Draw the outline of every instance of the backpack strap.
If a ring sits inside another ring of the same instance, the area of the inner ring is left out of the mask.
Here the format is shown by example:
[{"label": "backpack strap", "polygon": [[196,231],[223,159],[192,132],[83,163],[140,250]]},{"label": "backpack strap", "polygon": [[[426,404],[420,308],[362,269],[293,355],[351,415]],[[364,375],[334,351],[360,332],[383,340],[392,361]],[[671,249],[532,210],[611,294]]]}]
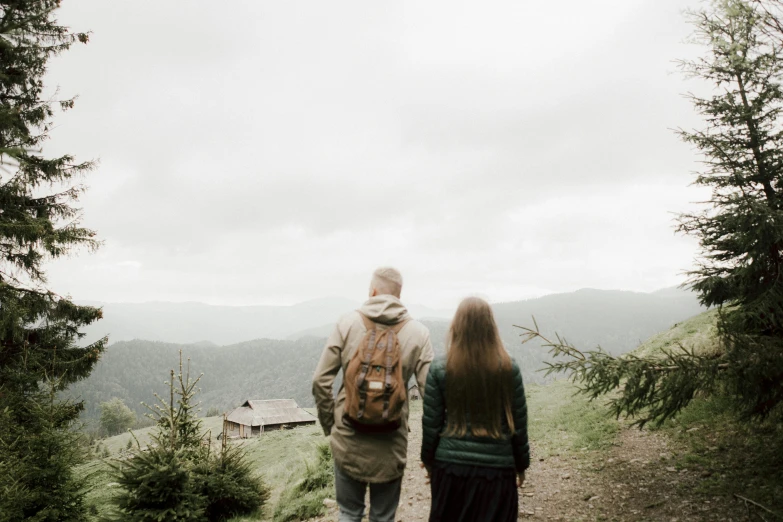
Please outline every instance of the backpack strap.
[{"label": "backpack strap", "polygon": [[360,316],[361,317],[365,327],[368,331],[371,330],[375,330],[376,326],[375,322],[368,318],[367,316],[360,312],[358,312]]},{"label": "backpack strap", "polygon": [[406,319],[394,325],[389,327],[387,335],[386,357],[385,361],[386,365],[384,395],[383,419],[387,421],[389,414],[390,401],[392,390],[391,386],[393,367],[393,348],[398,342],[397,335],[409,320]]},{"label": "backpack strap", "polygon": [[405,319],[392,326],[390,326],[390,328],[395,334],[399,334],[399,333],[402,329],[410,320],[411,319]]},{"label": "backpack strap", "polygon": [[390,328],[387,334],[386,359],[385,360],[386,366],[385,379],[384,396],[383,417],[384,421],[388,419],[391,393],[392,388],[391,385],[391,381],[393,368],[392,367],[393,359],[392,354],[394,346],[396,343],[396,337],[394,329]]},{"label": "backpack strap", "polygon": [[359,396],[359,406],[357,416],[360,420],[363,416],[366,402],[366,391],[364,388],[366,377],[369,371],[369,367],[375,347],[377,335],[377,330],[373,321],[363,314],[360,313],[366,328],[371,334],[368,340],[364,359],[362,363],[361,370],[356,383]]}]

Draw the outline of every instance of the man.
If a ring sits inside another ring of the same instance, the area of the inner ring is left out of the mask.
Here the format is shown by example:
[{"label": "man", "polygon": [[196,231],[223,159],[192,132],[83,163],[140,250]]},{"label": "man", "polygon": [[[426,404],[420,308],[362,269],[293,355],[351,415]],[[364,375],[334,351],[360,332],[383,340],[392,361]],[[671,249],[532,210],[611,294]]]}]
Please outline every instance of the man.
[{"label": "man", "polygon": [[406,464],[408,435],[408,405],[406,401],[403,407],[399,428],[387,433],[368,433],[356,430],[343,416],[346,397],[344,384],[340,388],[335,401],[332,390],[336,375],[342,368],[344,376],[349,363],[368,332],[368,323],[381,331],[404,322],[396,335],[400,348],[403,386],[415,375],[420,390],[424,395],[427,372],[434,355],[428,329],[417,321],[411,320],[404,305],[400,301],[402,278],[399,272],[392,268],[379,268],[374,272],[370,287],[370,296],[360,309],[341,317],[327,342],[313,378],[313,393],[318,410],[319,419],[326,435],[331,437],[331,446],[335,464],[336,499],[340,511],[339,522],[360,522],[364,514],[366,487],[370,487],[370,522],[394,522],[400,495],[402,478]]}]

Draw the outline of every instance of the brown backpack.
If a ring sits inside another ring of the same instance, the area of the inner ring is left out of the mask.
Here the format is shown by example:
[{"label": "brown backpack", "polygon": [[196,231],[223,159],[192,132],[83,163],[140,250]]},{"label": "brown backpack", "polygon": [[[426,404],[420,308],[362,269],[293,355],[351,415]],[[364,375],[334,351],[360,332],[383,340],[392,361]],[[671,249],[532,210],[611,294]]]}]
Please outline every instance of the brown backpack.
[{"label": "brown backpack", "polygon": [[374,433],[390,432],[398,429],[401,424],[402,410],[406,400],[407,392],[402,373],[401,348],[397,335],[407,322],[406,320],[387,328],[378,328],[376,324],[364,315],[360,314],[367,330],[365,335],[348,364],[344,380],[345,393],[344,420],[358,431]]}]

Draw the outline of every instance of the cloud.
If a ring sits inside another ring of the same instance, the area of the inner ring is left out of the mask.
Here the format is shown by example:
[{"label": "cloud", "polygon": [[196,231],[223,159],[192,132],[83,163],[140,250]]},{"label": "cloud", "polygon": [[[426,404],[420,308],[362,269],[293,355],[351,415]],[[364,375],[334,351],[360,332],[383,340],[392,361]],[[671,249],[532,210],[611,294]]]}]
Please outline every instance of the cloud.
[{"label": "cloud", "polygon": [[699,125],[680,93],[687,87],[671,60],[695,52],[680,43],[688,31],[676,1],[529,3],[502,1],[477,4],[460,2],[234,3],[229,7],[195,1],[182,5],[147,1],[126,3],[87,1],[65,4],[60,18],[73,27],[94,31],[89,46],[75,48],[52,64],[50,80],[81,99],[74,110],[59,117],[49,150],[102,160],[83,202],[86,220],[107,242],[100,254],[55,263],[51,282],[80,297],[108,300],[184,299],[226,303],[281,303],[328,295],[364,292],[368,274],[376,264],[395,263],[406,270],[406,280],[421,285],[412,295],[422,303],[448,304],[467,292],[504,300],[587,286],[649,290],[678,282],[694,254],[694,241],[672,236],[670,211],[685,210],[694,193],[687,188],[695,157],[672,133],[670,127]]}]

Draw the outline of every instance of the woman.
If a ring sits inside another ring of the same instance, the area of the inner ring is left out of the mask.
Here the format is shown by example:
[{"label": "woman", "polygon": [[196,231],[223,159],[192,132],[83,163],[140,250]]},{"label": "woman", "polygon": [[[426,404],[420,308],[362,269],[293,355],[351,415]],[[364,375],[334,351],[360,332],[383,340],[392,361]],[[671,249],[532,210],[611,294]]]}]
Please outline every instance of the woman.
[{"label": "woman", "polygon": [[530,460],[527,436],[527,411],[522,377],[519,368],[503,347],[491,308],[486,301],[473,297],[462,301],[451,324],[447,340],[447,356],[434,359],[430,368],[424,395],[422,461],[431,479],[432,501],[430,522],[501,522],[518,520],[518,501],[516,487],[521,487]]}]

